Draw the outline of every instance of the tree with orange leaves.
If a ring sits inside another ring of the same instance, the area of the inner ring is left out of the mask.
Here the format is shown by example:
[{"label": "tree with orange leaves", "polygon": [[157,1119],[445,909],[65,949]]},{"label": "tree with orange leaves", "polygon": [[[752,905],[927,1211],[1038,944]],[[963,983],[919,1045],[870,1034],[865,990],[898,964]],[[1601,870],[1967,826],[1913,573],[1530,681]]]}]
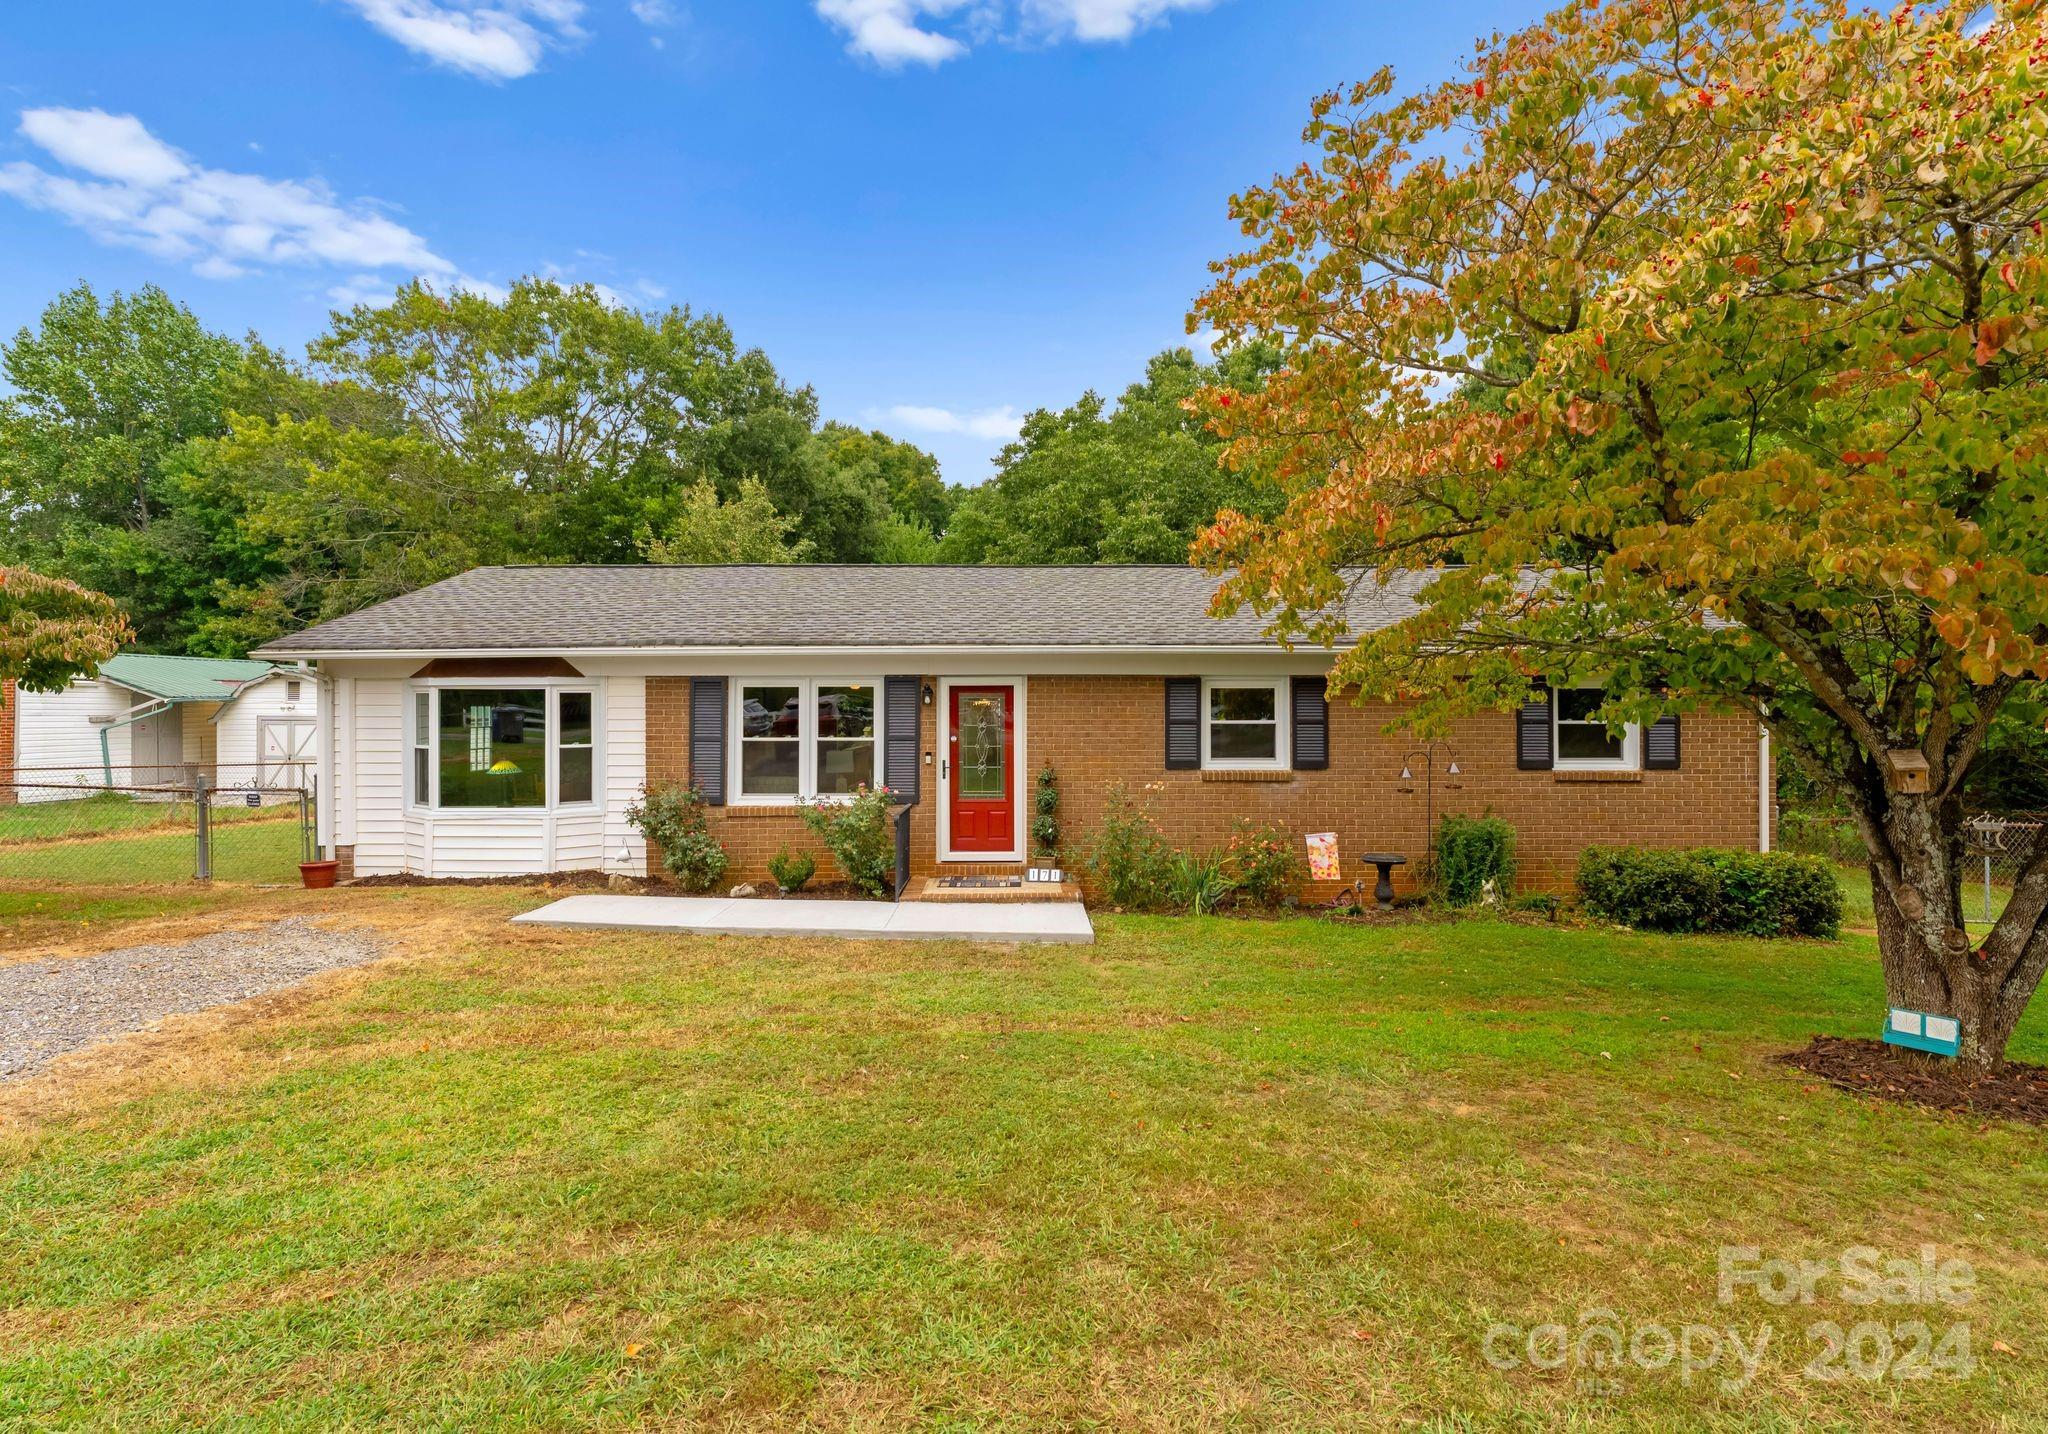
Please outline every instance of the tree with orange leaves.
[{"label": "tree with orange leaves", "polygon": [[58,691],[74,676],[92,673],[133,635],[111,599],[65,580],[46,577],[23,569],[0,566],[0,678],[13,679],[26,689]]},{"label": "tree with orange leaves", "polygon": [[[1962,915],[1965,835],[1959,788],[1995,722],[2039,718],[2048,666],[2048,243],[2048,33],[2037,5],[1860,11],[1810,0],[1581,0],[1527,30],[1486,40],[1459,79],[1399,99],[1388,73],[1316,102],[1305,138],[1316,159],[1232,200],[1249,245],[1224,263],[1190,320],[1234,343],[1260,337],[1283,345],[1287,364],[1256,394],[1211,389],[1199,401],[1235,463],[1279,484],[1287,503],[1270,521],[1224,513],[1196,549],[1222,578],[1218,609],[1259,608],[1283,637],[1345,643],[1333,674],[1371,697],[1420,694],[1419,723],[1524,700],[1534,682],[1604,681],[1610,724],[1709,702],[1754,710],[1794,758],[1844,798],[1869,850],[1886,987],[1894,1004],[1958,1017],[1967,1066],[1996,1065],[2048,962],[2048,851],[2035,858],[1988,938],[1973,940]],[[1328,616],[1347,585],[1430,574],[1418,616],[1356,641]]]}]

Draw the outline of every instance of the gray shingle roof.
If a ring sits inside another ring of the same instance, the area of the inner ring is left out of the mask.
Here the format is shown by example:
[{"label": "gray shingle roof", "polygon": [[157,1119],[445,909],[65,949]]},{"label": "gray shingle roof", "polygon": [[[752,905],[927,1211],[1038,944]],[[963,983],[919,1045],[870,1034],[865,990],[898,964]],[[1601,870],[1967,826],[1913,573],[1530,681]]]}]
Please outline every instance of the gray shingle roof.
[{"label": "gray shingle roof", "polygon": [[[1221,620],[1206,615],[1216,579],[1183,566],[1016,567],[804,565],[800,566],[485,567],[320,625],[262,648],[265,653],[345,654],[350,652],[583,651],[596,649],[982,646],[1003,648],[1179,647],[1272,648],[1261,617],[1248,613]],[[1354,633],[1383,628],[1417,610],[1408,596],[1419,584],[1412,576],[1385,590],[1368,579],[1358,585],[1347,612]]]}]

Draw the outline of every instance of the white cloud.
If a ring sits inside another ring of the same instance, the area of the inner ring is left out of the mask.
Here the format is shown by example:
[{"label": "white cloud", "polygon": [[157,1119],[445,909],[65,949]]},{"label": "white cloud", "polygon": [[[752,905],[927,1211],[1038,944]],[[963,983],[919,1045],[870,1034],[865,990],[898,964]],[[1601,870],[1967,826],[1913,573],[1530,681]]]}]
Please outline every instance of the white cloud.
[{"label": "white cloud", "polygon": [[155,137],[132,115],[111,115],[97,109],[87,110],[40,108],[22,112],[19,132],[62,164],[105,179],[157,186],[181,178],[190,171],[185,158]]},{"label": "white cloud", "polygon": [[501,80],[521,78],[537,69],[548,47],[582,40],[583,0],[344,0],[373,26],[412,51],[436,63],[481,78]]},{"label": "white cloud", "polygon": [[912,62],[934,66],[966,53],[966,46],[957,40],[919,26],[918,21],[926,15],[942,15],[958,8],[961,0],[815,0],[819,15],[849,34],[849,50],[891,68]]},{"label": "white cloud", "polygon": [[679,16],[670,0],[631,0],[630,13],[643,24],[651,28],[661,28],[677,23]]},{"label": "white cloud", "polygon": [[1207,9],[1217,0],[814,0],[819,15],[849,35],[849,50],[893,69],[910,62],[934,66],[968,53],[970,39],[1007,30],[1013,39],[1097,42],[1121,42],[1176,12]]},{"label": "white cloud", "polygon": [[308,265],[452,277],[456,267],[434,252],[422,237],[361,201],[345,204],[317,180],[288,180],[207,168],[153,135],[136,117],[94,110],[39,108],[22,112],[19,132],[59,164],[82,174],[60,174],[23,160],[0,166],[0,192],[76,225],[101,242],[137,249],[188,265],[201,276],[226,279],[263,266]]},{"label": "white cloud", "polygon": [[350,309],[362,305],[386,305],[393,298],[398,286],[395,281],[375,274],[356,274],[328,288],[325,295],[337,308]]},{"label": "white cloud", "polygon": [[1023,0],[1024,18],[1036,28],[1055,37],[1068,36],[1090,42],[1125,41],[1147,26],[1160,22],[1176,11],[1207,9],[1215,0]]},{"label": "white cloud", "polygon": [[981,439],[1007,441],[1015,438],[1022,427],[1022,416],[1014,408],[1007,406],[970,412],[958,412],[941,407],[912,405],[896,405],[878,414],[870,413],[870,422],[893,423],[921,432],[962,435]]}]

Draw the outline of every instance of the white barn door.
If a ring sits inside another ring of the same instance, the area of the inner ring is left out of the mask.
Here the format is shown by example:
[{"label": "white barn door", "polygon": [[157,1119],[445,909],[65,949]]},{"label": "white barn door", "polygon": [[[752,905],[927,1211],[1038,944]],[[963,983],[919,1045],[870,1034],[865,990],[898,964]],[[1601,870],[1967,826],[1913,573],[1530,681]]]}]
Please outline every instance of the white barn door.
[{"label": "white barn door", "polygon": [[299,788],[310,784],[311,764],[315,757],[315,722],[309,721],[265,720],[259,727],[259,743],[260,783],[266,789]]}]

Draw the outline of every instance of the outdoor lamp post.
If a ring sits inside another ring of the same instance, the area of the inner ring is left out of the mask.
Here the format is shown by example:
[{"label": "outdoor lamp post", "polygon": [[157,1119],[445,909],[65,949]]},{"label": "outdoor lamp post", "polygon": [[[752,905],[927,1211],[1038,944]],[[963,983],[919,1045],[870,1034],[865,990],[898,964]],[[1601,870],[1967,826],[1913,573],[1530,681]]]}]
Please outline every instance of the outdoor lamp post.
[{"label": "outdoor lamp post", "polygon": [[1447,789],[1458,790],[1462,784],[1454,780],[1462,775],[1456,752],[1447,741],[1432,741],[1405,754],[1399,780],[1412,784],[1415,780],[1413,767],[1418,756],[1424,758],[1426,872],[1430,878],[1434,878],[1434,787],[1437,761],[1439,750],[1447,757]]}]

